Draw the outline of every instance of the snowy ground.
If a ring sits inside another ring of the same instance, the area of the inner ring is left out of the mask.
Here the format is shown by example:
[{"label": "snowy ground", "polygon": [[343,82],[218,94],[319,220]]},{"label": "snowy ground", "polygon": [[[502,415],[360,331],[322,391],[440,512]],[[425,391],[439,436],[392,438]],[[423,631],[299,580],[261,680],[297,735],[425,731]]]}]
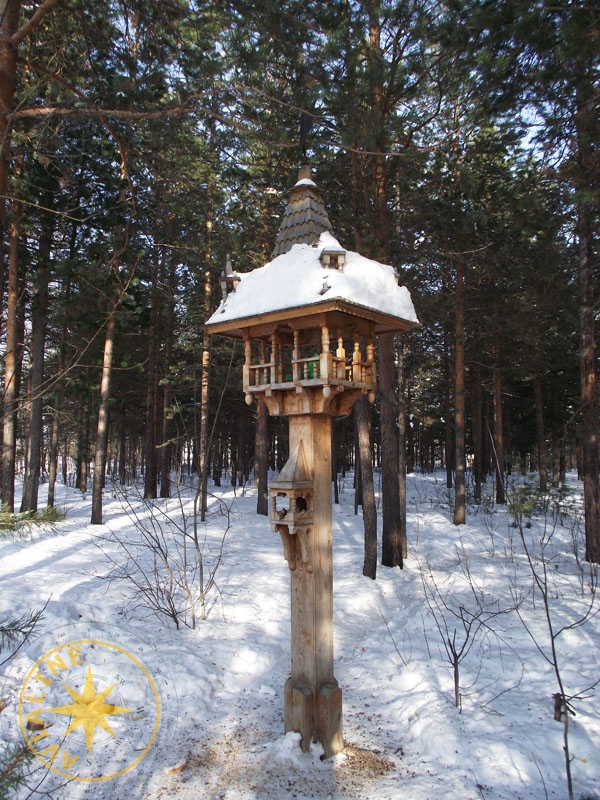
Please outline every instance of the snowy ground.
[{"label": "snowy ground", "polygon": [[[7,705],[0,715],[0,733],[6,742],[22,741],[20,722],[33,720],[38,750],[64,720],[65,684],[85,695],[82,661],[93,663],[94,691],[105,690],[107,701],[129,710],[109,718],[111,730],[91,726],[93,741],[85,742],[86,725],[61,733],[72,754],[62,761],[79,779],[69,781],[35,760],[29,784],[56,798],[247,800],[303,798],[446,800],[538,800],[568,797],[563,748],[564,724],[553,719],[556,685],[543,600],[533,581],[518,533],[506,511],[487,503],[469,510],[467,526],[455,527],[441,476],[409,476],[409,554],[404,570],[380,568],[375,582],[362,576],[362,520],[354,515],[350,476],[342,485],[340,506],[334,506],[334,578],[336,676],[343,691],[345,752],[325,762],[317,745],[303,755],[296,734],[283,735],[283,686],[289,670],[289,574],[279,539],[265,518],[255,516],[255,491],[223,489],[211,501],[207,523],[200,531],[205,563],[204,584],[220,553],[215,585],[206,596],[207,619],[191,629],[150,613],[130,581],[108,577],[116,563],[128,567],[125,548],[149,569],[149,550],[137,550],[142,528],[167,537],[174,564],[181,555],[160,508],[176,521],[180,501],[156,501],[153,518],[131,488],[126,499],[107,489],[104,526],[89,526],[91,497],[63,487],[58,497],[66,518],[53,530],[24,530],[0,538],[0,618],[12,617],[46,605],[38,636],[0,668],[0,697]],[[540,576],[540,536],[546,532],[547,599],[556,637],[557,658],[567,694],[584,696],[575,702],[569,732],[575,798],[600,798],[600,706],[593,685],[600,677],[600,614],[573,629],[593,599],[586,564],[576,561],[574,539],[582,546],[576,480],[570,476],[569,514],[557,520],[551,508],[523,529]],[[455,708],[453,675],[442,634],[459,649],[464,643],[463,617],[471,625],[470,648],[459,665],[460,709]],[[65,658],[68,643],[73,663],[35,680],[51,650]],[[138,671],[136,687],[147,695],[128,698],[139,666],[157,691],[160,721]],[[133,766],[114,776],[136,754]]]}]

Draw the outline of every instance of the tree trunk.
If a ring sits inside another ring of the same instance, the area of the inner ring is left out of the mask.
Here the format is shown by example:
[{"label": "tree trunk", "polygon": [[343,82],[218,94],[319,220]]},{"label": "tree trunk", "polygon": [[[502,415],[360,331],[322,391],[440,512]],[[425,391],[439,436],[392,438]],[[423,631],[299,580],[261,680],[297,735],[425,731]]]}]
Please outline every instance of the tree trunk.
[{"label": "tree trunk", "polygon": [[374,487],[371,448],[370,423],[370,408],[366,395],[362,395],[354,405],[357,430],[362,492],[362,503],[365,544],[364,549],[363,575],[375,580],[377,568],[377,516]]},{"label": "tree trunk", "polygon": [[354,444],[355,467],[354,476],[354,516],[358,515],[358,508],[363,506],[362,487],[361,462],[358,434],[358,417],[356,412],[354,418],[353,434]]},{"label": "tree trunk", "polygon": [[453,477],[455,460],[454,447],[455,422],[452,411],[452,349],[448,344],[449,335],[444,330],[444,351],[445,357],[444,380],[444,412],[445,420],[444,424],[445,438],[445,444],[444,448],[445,458],[446,484],[446,489],[452,489],[454,485]]},{"label": "tree trunk", "polygon": [[406,470],[407,474],[413,473],[415,468],[415,450],[414,423],[411,419],[412,398],[410,380],[406,386],[405,409],[407,423],[406,438]]},{"label": "tree trunk", "polygon": [[536,416],[536,432],[538,456],[539,487],[542,492],[547,491],[548,467],[548,451],[545,436],[542,385],[540,376],[535,376],[533,383],[535,400]]},{"label": "tree trunk", "polygon": [[174,427],[172,410],[173,394],[170,373],[174,343],[174,302],[176,287],[176,280],[174,259],[171,259],[168,277],[169,291],[165,316],[164,355],[163,373],[165,376],[163,388],[162,429],[161,470],[161,489],[160,494],[163,499],[171,496],[171,470],[173,466],[173,433]]},{"label": "tree trunk", "polygon": [[[219,438],[213,442],[212,457],[213,471],[212,469],[213,484],[217,487],[221,487],[221,480],[223,468],[223,445],[221,439]],[[267,469],[268,467],[268,461],[267,463]]]},{"label": "tree trunk", "polygon": [[[382,334],[379,339],[380,401],[382,491],[382,564],[389,567],[402,566],[402,543],[399,474],[399,449],[397,423],[394,346],[394,334]],[[376,152],[373,156],[374,216],[376,243],[374,256],[389,264],[389,245],[393,227],[389,208],[387,150],[386,103],[380,67],[382,59],[380,9],[376,3],[368,3],[369,25],[369,54],[370,68],[368,76],[370,85],[371,103],[374,116],[373,124],[376,141]],[[376,568],[376,542],[375,538],[375,563]]]},{"label": "tree trunk", "polygon": [[478,505],[481,501],[482,481],[483,449],[482,401],[482,382],[481,369],[478,365],[475,367],[472,385],[472,414],[473,448],[474,455],[473,464],[474,500]]},{"label": "tree trunk", "polygon": [[269,512],[268,473],[268,448],[269,444],[268,435],[268,410],[264,401],[259,400],[257,409],[255,443],[256,452],[257,484],[257,514],[268,516]]},{"label": "tree trunk", "polygon": [[395,377],[394,334],[382,334],[379,339],[380,371],[380,400],[382,467],[382,565],[390,567],[403,566],[402,555],[402,546],[401,511],[399,485],[399,449],[397,427],[396,428],[397,417],[395,405]]},{"label": "tree trunk", "polygon": [[205,521],[207,508],[208,479],[209,463],[209,429],[209,377],[210,355],[210,337],[205,332],[202,353],[201,376],[200,423],[199,448],[198,459],[198,498],[201,517],[201,521]]},{"label": "tree trunk", "polygon": [[173,424],[171,404],[172,404],[172,388],[169,384],[165,384],[163,388],[162,433],[162,438],[160,464],[160,474],[161,478],[160,489],[160,494],[161,498],[167,498],[171,497],[171,470],[173,467]]},{"label": "tree trunk", "polygon": [[157,426],[158,382],[158,320],[160,313],[160,300],[157,287],[158,277],[158,266],[155,259],[153,266],[151,295],[152,299],[152,304],[148,337],[148,358],[144,450],[145,471],[144,476],[144,499],[153,499],[157,497],[157,483],[158,473],[157,460],[158,456],[156,436]]},{"label": "tree trunk", "polygon": [[14,105],[16,65],[17,65],[18,49],[11,40],[18,27],[21,4],[21,0],[1,0],[0,5],[0,176],[0,238],[3,240],[10,169],[11,151],[11,115]]},{"label": "tree trunk", "polygon": [[[15,91],[15,81],[18,58],[18,48],[25,37],[31,33],[52,10],[59,0],[43,0],[27,23],[19,30],[19,22],[22,0],[0,0],[0,247],[3,246],[5,236],[6,206],[8,195],[11,155],[12,135],[12,113],[14,109]],[[2,292],[5,280],[2,271],[4,260],[0,257],[0,311],[2,311]]]},{"label": "tree trunk", "polygon": [[[209,454],[210,440],[208,427],[209,423],[209,392],[210,388],[209,375],[211,337],[204,331],[203,336],[201,363],[200,431],[199,440],[198,469],[199,473],[198,496],[201,520],[205,522],[207,507],[208,482],[209,468]],[[213,223],[212,216],[213,207],[212,200],[212,187],[210,184],[208,188],[209,205],[206,223],[206,240],[203,297],[204,308],[207,313],[211,306],[212,285],[211,272]]]},{"label": "tree trunk", "polygon": [[459,254],[456,261],[455,324],[455,357],[454,361],[455,409],[455,488],[454,525],[466,524],[465,443],[465,346],[464,333],[465,294],[464,261],[463,256]]},{"label": "tree trunk", "polygon": [[[54,392],[54,400],[51,415],[51,434],[49,456],[49,480],[47,506],[53,508],[55,500],[55,486],[58,469],[58,456],[61,426],[60,421],[61,393],[56,386]],[[71,282],[68,277],[65,286],[65,298],[63,310],[63,319],[58,360],[59,367],[58,371],[59,375],[63,374],[65,362],[65,352],[68,334],[67,311],[70,295]]]},{"label": "tree trunk", "polygon": [[[595,73],[588,60],[584,56],[577,62],[577,148],[576,197],[578,220],[579,268],[581,288],[580,324],[581,330],[580,364],[582,409],[582,476],[583,480],[586,552],[585,559],[597,565],[600,561],[599,441],[598,402],[596,380],[595,320],[596,316],[595,282],[597,278],[597,223],[600,198],[598,181],[600,177],[598,150],[597,80],[589,78]],[[597,67],[597,50],[595,49],[595,64]],[[597,30],[596,18],[593,30]]]},{"label": "tree trunk", "polygon": [[89,456],[89,406],[87,407],[82,403],[80,409],[78,423],[76,470],[76,486],[82,493],[87,491],[88,470]]},{"label": "tree trunk", "polygon": [[398,351],[398,399],[399,455],[399,483],[400,505],[400,530],[402,559],[406,559],[408,554],[407,541],[407,528],[406,509],[407,487],[407,407],[405,395],[404,342],[400,336]]},{"label": "tree trunk", "polygon": [[51,424],[50,445],[48,455],[48,485],[47,504],[48,508],[54,507],[55,501],[55,488],[57,476],[58,460],[58,449],[60,434],[59,416],[58,411],[55,407],[51,414]]},{"label": "tree trunk", "polygon": [[125,403],[121,403],[121,409],[119,417],[119,431],[118,435],[119,443],[118,466],[119,484],[122,488],[128,484],[127,478],[128,469],[127,458],[127,424]]},{"label": "tree trunk", "polygon": [[[54,231],[54,216],[46,213],[43,217],[42,229],[40,237],[36,280],[37,286],[32,305],[32,339],[30,363],[31,400],[29,410],[29,428],[27,442],[27,466],[24,480],[21,507],[21,512],[37,511],[41,461],[41,450],[43,438],[43,396],[45,344],[48,319],[48,295],[49,267]],[[51,208],[53,193],[47,190],[44,194],[44,206]]]},{"label": "tree trunk", "polygon": [[336,432],[336,425],[332,423],[332,472],[331,477],[333,485],[333,500],[334,504],[339,505],[339,483],[338,479],[339,465],[339,456],[338,435]]},{"label": "tree trunk", "polygon": [[594,304],[594,267],[592,237],[592,216],[588,206],[583,204],[579,211],[579,263],[581,287],[581,308],[580,312],[581,344],[580,364],[582,408],[582,438],[581,447],[582,461],[581,470],[583,483],[586,550],[586,560],[595,563],[600,563],[600,520],[598,417],[595,359]]},{"label": "tree trunk", "polygon": [[42,432],[43,420],[43,376],[45,341],[47,321],[46,308],[42,308],[46,301],[42,297],[38,297],[39,305],[33,316],[32,340],[30,370],[30,398],[28,418],[28,431],[26,447],[26,467],[23,485],[23,491],[20,512],[37,511],[41,461]]},{"label": "tree trunk", "polygon": [[102,524],[102,492],[104,485],[108,439],[110,388],[114,340],[116,324],[116,310],[112,309],[107,322],[104,348],[100,398],[94,466],[91,524]]},{"label": "tree trunk", "polygon": [[503,422],[502,405],[502,382],[497,349],[494,356],[493,379],[494,390],[493,394],[494,446],[494,457],[496,469],[496,504],[505,504],[506,500],[505,489],[505,467],[504,444]]},{"label": "tree trunk", "polygon": [[14,492],[18,401],[22,362],[22,344],[21,340],[22,316],[21,306],[22,302],[22,293],[19,258],[19,222],[21,214],[21,203],[15,200],[13,204],[13,216],[11,222],[9,254],[9,264],[6,327],[6,341],[4,373],[3,420],[2,456],[1,472],[2,476],[2,506],[12,512],[14,511]]}]

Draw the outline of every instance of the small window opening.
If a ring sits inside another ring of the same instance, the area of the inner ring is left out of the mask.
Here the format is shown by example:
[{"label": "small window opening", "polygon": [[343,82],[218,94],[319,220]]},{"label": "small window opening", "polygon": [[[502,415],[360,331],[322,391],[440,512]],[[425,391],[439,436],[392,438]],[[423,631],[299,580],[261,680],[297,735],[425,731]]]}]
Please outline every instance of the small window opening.
[{"label": "small window opening", "polygon": [[289,512],[290,507],[290,503],[289,498],[287,494],[283,492],[278,492],[275,501],[275,512],[279,519],[282,520],[286,517]]},{"label": "small window opening", "polygon": [[307,512],[308,506],[306,498],[300,496],[296,498],[296,513],[301,514]]}]

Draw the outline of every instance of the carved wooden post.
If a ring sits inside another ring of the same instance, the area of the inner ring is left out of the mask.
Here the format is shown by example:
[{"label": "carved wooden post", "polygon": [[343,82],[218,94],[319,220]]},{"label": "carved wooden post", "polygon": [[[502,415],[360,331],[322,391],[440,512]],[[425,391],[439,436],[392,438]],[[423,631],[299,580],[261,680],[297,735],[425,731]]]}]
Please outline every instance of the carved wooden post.
[{"label": "carved wooden post", "polygon": [[[301,732],[301,746],[306,751],[313,740],[320,741],[327,757],[343,750],[342,723],[342,692],[334,676],[333,649],[333,594],[331,472],[331,416],[319,415],[290,416],[289,434],[291,454],[302,448],[313,488],[312,525],[306,538],[306,556],[309,563],[303,563],[297,558],[289,561],[291,580],[291,675],[285,686],[285,730]],[[280,483],[271,484],[271,490],[276,491]],[[301,533],[289,533],[297,537]]]}]

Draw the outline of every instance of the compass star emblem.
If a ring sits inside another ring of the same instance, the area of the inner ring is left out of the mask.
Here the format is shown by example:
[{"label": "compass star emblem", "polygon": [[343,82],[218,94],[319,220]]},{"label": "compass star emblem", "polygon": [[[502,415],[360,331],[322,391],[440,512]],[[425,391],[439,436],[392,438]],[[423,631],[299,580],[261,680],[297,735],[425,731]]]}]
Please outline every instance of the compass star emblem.
[{"label": "compass star emblem", "polygon": [[105,702],[116,685],[115,683],[100,692],[95,691],[94,680],[90,666],[88,665],[84,687],[81,693],[63,683],[64,687],[74,702],[70,704],[46,709],[57,714],[69,715],[72,719],[65,733],[65,737],[78,728],[83,727],[88,755],[92,749],[96,727],[101,728],[115,737],[114,732],[106,718],[113,715],[131,712],[132,708],[123,707]]},{"label": "compass star emblem", "polygon": [[[139,765],[156,739],[161,721],[160,699],[155,681],[140,659],[117,644],[102,639],[83,638],[76,640],[68,640],[47,651],[31,666],[24,679],[19,696],[18,714],[21,731],[31,751],[48,770],[63,778],[87,782],[95,782],[115,779]],[[144,652],[144,645],[137,645],[138,652]]]}]

